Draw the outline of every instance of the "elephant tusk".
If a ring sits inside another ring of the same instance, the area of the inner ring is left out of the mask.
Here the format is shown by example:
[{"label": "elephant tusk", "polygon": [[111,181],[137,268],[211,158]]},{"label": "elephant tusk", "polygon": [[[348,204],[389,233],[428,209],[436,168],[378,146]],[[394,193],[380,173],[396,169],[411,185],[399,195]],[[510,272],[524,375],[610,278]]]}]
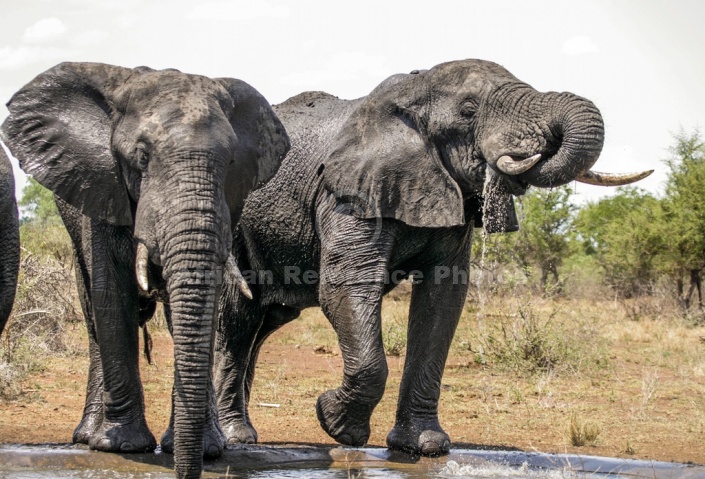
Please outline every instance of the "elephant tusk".
[{"label": "elephant tusk", "polygon": [[245,279],[239,269],[235,261],[234,257],[231,252],[225,264],[225,269],[226,273],[232,278],[233,282],[237,285],[244,296],[251,300],[253,299],[253,295]]},{"label": "elephant tusk", "polygon": [[141,242],[137,244],[136,261],[136,274],[138,283],[141,289],[146,292],[149,291],[148,268],[149,254],[146,246]]},{"label": "elephant tusk", "polygon": [[621,186],[636,182],[649,176],[655,170],[648,170],[637,173],[626,173],[622,174],[604,173],[592,171],[589,170],[576,177],[576,181],[587,184],[602,186]]},{"label": "elephant tusk", "polygon": [[510,155],[505,155],[499,158],[496,165],[501,172],[511,176],[515,176],[524,173],[533,167],[541,158],[541,154],[536,154],[536,155],[520,160],[514,160]]}]

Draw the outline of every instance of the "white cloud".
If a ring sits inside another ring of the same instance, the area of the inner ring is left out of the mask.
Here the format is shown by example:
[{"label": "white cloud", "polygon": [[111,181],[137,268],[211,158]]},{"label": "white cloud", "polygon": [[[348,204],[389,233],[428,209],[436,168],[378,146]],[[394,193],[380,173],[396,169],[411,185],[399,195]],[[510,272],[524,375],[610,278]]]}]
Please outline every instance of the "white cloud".
[{"label": "white cloud", "polygon": [[238,21],[239,22],[261,18],[281,18],[289,16],[291,12],[288,7],[280,5],[272,5],[271,3],[262,1],[254,2],[235,2],[222,0],[224,1],[220,1],[204,2],[192,9],[188,17],[194,19]]},{"label": "white cloud", "polygon": [[98,44],[102,42],[110,36],[107,32],[98,30],[91,30],[89,31],[83,32],[76,35],[71,38],[71,44],[77,46],[89,46]]},{"label": "white cloud", "polygon": [[64,34],[67,30],[65,24],[59,19],[55,17],[51,17],[40,20],[25,30],[23,37],[23,41],[30,43],[43,43],[54,39]]},{"label": "white cloud", "polygon": [[[353,80],[363,77],[376,77],[381,79],[388,76],[389,69],[385,67],[385,57],[380,55],[372,55],[359,51],[337,53],[320,67],[309,70],[290,73],[282,77],[281,82],[286,85],[306,88],[319,87],[328,83]],[[370,84],[370,89],[375,85]]]},{"label": "white cloud", "polygon": [[563,43],[561,51],[566,54],[571,55],[577,55],[598,52],[598,47],[589,36],[575,36]]}]

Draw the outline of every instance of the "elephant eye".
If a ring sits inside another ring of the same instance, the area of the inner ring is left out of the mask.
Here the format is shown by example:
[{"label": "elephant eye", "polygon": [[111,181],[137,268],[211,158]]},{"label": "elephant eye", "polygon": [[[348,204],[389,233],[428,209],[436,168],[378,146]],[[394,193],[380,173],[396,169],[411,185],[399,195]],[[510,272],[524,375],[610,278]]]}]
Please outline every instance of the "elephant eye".
[{"label": "elephant eye", "polygon": [[149,162],[149,154],[144,145],[139,145],[135,150],[135,160],[138,166],[142,170],[146,170]]},{"label": "elephant eye", "polygon": [[467,100],[462,103],[459,111],[460,115],[467,117],[472,117],[476,113],[477,109],[477,105],[475,101]]}]

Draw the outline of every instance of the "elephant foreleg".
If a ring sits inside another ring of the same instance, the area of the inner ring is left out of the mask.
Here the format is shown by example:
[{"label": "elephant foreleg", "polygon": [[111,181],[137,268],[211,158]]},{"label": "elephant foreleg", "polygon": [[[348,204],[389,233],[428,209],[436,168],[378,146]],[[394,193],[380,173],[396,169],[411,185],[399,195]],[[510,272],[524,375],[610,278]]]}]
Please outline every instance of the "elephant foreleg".
[{"label": "elephant foreleg", "polygon": [[131,232],[126,228],[120,228],[84,218],[83,254],[89,276],[89,290],[103,379],[103,421],[87,442],[92,449],[110,452],[141,452],[154,450],[157,441],[149,430],[144,415],[144,399],[138,366],[139,346],[138,330],[139,320],[138,292],[134,270],[134,246]]},{"label": "elephant foreleg", "polygon": [[442,376],[452,339],[461,314],[468,288],[469,240],[467,248],[453,257],[424,270],[423,280],[413,286],[411,299],[406,360],[400,388],[395,425],[387,438],[387,444],[392,449],[402,450],[413,454],[432,455],[448,454],[450,446],[450,438],[441,428],[438,418],[438,406]]}]

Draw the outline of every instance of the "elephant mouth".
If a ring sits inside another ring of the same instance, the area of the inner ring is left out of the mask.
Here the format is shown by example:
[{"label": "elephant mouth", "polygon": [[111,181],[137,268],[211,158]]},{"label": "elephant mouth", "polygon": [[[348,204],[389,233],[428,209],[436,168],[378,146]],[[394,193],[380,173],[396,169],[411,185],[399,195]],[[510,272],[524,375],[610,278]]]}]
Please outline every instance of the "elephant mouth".
[{"label": "elephant mouth", "polygon": [[[154,284],[150,283],[150,277],[149,273],[150,265],[150,254],[146,245],[138,241],[135,262],[135,271],[137,282],[141,291],[149,295],[156,289]],[[249,299],[254,298],[247,282],[237,266],[234,256],[230,253],[224,265],[224,275],[232,284],[237,286],[243,294]]]}]

